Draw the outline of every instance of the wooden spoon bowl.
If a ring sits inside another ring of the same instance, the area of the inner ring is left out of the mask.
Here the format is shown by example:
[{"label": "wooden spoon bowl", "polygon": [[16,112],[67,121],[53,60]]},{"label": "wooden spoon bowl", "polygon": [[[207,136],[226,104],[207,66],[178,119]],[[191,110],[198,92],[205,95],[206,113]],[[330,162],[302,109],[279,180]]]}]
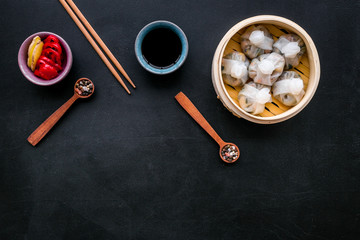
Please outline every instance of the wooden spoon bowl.
[{"label": "wooden spoon bowl", "polygon": [[[223,142],[220,146],[219,154],[222,160],[227,163],[232,163],[238,160],[240,155],[240,151],[238,147],[238,146],[233,143]],[[227,145],[234,146],[235,148],[235,150],[233,151],[237,152],[237,153],[236,157],[232,159],[228,159],[224,156],[223,155],[223,150]]]},{"label": "wooden spoon bowl", "polygon": [[[77,80],[74,86],[74,93],[80,98],[88,98],[94,93],[95,87],[93,83],[90,79],[86,78],[81,78]],[[77,86],[80,81],[85,81],[83,80],[88,81],[92,84],[92,87],[93,85],[92,91],[91,93],[87,95],[83,95],[78,92],[77,89],[78,89]]]}]

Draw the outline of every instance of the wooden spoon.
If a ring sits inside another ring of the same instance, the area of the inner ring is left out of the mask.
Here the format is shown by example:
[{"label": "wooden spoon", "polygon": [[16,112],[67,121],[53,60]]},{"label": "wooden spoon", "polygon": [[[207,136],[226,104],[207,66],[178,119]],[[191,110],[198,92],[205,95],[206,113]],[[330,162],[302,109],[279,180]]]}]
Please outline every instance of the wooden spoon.
[{"label": "wooden spoon", "polygon": [[[89,79],[85,78],[81,78],[76,81],[76,82],[74,86],[74,95],[65,103],[59,108],[49,117],[27,138],[28,142],[34,146],[38,144],[40,141],[51,129],[65,113],[75,101],[79,98],[89,98],[94,92],[95,88],[93,82]],[[85,80],[90,81],[90,82],[93,86],[92,92],[90,94],[86,95],[81,95],[79,91],[80,90],[76,88],[77,83],[81,81],[81,80]]]},{"label": "wooden spoon", "polygon": [[[184,93],[180,92],[175,96],[175,98],[179,103],[188,113],[212,138],[218,143],[220,147],[220,152],[219,150],[220,157],[223,161],[227,163],[232,163],[239,159],[240,154],[240,150],[239,149],[236,145],[232,143],[224,142],[211,126],[203,116],[193,104],[187,97]],[[235,158],[230,160],[222,155],[223,149],[225,149],[229,146],[226,145],[234,146],[236,150],[234,150],[238,153]]]}]

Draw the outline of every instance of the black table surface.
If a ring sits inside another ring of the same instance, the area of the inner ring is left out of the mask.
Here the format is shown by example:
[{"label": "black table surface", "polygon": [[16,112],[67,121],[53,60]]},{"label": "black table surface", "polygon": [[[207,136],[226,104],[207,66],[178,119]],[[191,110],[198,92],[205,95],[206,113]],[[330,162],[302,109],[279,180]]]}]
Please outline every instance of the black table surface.
[{"label": "black table surface", "polygon": [[[58,1],[19,1],[2,0],[0,11],[1,21],[0,104],[0,239],[245,239],[357,239],[360,235],[360,196],[359,79],[359,1],[246,1],[242,0],[170,1],[161,0],[135,1],[115,1],[75,0],[77,5],[138,86],[129,97],[121,87]],[[275,125],[260,125],[236,118],[218,100],[211,81],[211,61],[218,43],[231,27],[245,18],[263,14],[272,14],[289,18],[304,28],[314,40],[319,53],[322,73],[318,89],[310,104],[294,118]],[[180,70],[170,75],[159,77],[146,72],[137,62],[134,52],[134,41],[139,30],[148,23],[160,19],[169,20],[180,26],[187,35],[190,47],[188,58]],[[27,81],[20,71],[17,62],[18,49],[27,36],[40,31],[51,31],[63,37],[71,47],[74,61],[70,74],[62,83],[42,88]],[[230,166],[219,159],[217,144],[186,113],[173,98],[179,91],[183,91],[193,102],[224,139],[236,143],[241,149],[241,160]],[[25,140],[46,118],[72,96],[74,82],[81,77],[93,79],[97,90],[91,99],[77,102],[37,146],[33,147]]]}]

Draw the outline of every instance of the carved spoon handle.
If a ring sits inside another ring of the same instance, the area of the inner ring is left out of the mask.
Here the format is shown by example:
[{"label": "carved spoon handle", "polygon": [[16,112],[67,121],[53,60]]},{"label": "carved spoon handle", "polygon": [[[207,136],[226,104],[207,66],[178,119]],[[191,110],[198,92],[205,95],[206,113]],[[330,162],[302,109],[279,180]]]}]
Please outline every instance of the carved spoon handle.
[{"label": "carved spoon handle", "polygon": [[71,98],[58,109],[40,125],[28,138],[28,142],[34,146],[45,136],[58,121],[65,113],[70,107],[79,97],[76,93]]},{"label": "carved spoon handle", "polygon": [[215,131],[203,116],[190,100],[184,93],[180,92],[175,96],[175,98],[179,103],[188,113],[211,137],[218,143],[220,147],[224,145],[225,143],[221,138]]}]

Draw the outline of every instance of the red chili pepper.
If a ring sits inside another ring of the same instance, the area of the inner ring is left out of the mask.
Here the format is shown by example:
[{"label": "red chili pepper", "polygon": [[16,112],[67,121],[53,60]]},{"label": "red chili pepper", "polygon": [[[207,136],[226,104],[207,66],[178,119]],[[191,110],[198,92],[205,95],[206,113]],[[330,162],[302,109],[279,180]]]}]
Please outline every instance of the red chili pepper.
[{"label": "red chili pepper", "polygon": [[54,79],[57,75],[58,77],[58,72],[62,70],[62,63],[63,57],[62,52],[62,48],[58,39],[58,38],[53,35],[49,35],[44,41],[44,44],[42,52],[40,57],[38,60],[34,73],[37,76],[46,80]]},{"label": "red chili pepper", "polygon": [[38,61],[42,61],[54,67],[55,67],[55,68],[58,72],[62,70],[62,67],[58,64],[57,64],[50,59],[44,56],[40,56],[40,59],[39,57]]},{"label": "red chili pepper", "polygon": [[62,48],[59,43],[52,42],[48,42],[44,44],[43,49],[51,48],[52,49],[56,51],[61,55],[62,53]]},{"label": "red chili pepper", "polygon": [[48,80],[55,78],[58,74],[57,70],[52,66],[46,63],[45,61],[41,60],[42,61],[38,61],[37,66],[34,72],[35,75],[43,79]]},{"label": "red chili pepper", "polygon": [[43,49],[42,53],[41,55],[46,57],[53,61],[55,63],[61,65],[61,55],[56,51],[50,48],[46,48],[48,49]]},{"label": "red chili pepper", "polygon": [[48,42],[55,43],[59,43],[59,42],[58,38],[53,35],[49,35],[44,41],[44,44]]}]

